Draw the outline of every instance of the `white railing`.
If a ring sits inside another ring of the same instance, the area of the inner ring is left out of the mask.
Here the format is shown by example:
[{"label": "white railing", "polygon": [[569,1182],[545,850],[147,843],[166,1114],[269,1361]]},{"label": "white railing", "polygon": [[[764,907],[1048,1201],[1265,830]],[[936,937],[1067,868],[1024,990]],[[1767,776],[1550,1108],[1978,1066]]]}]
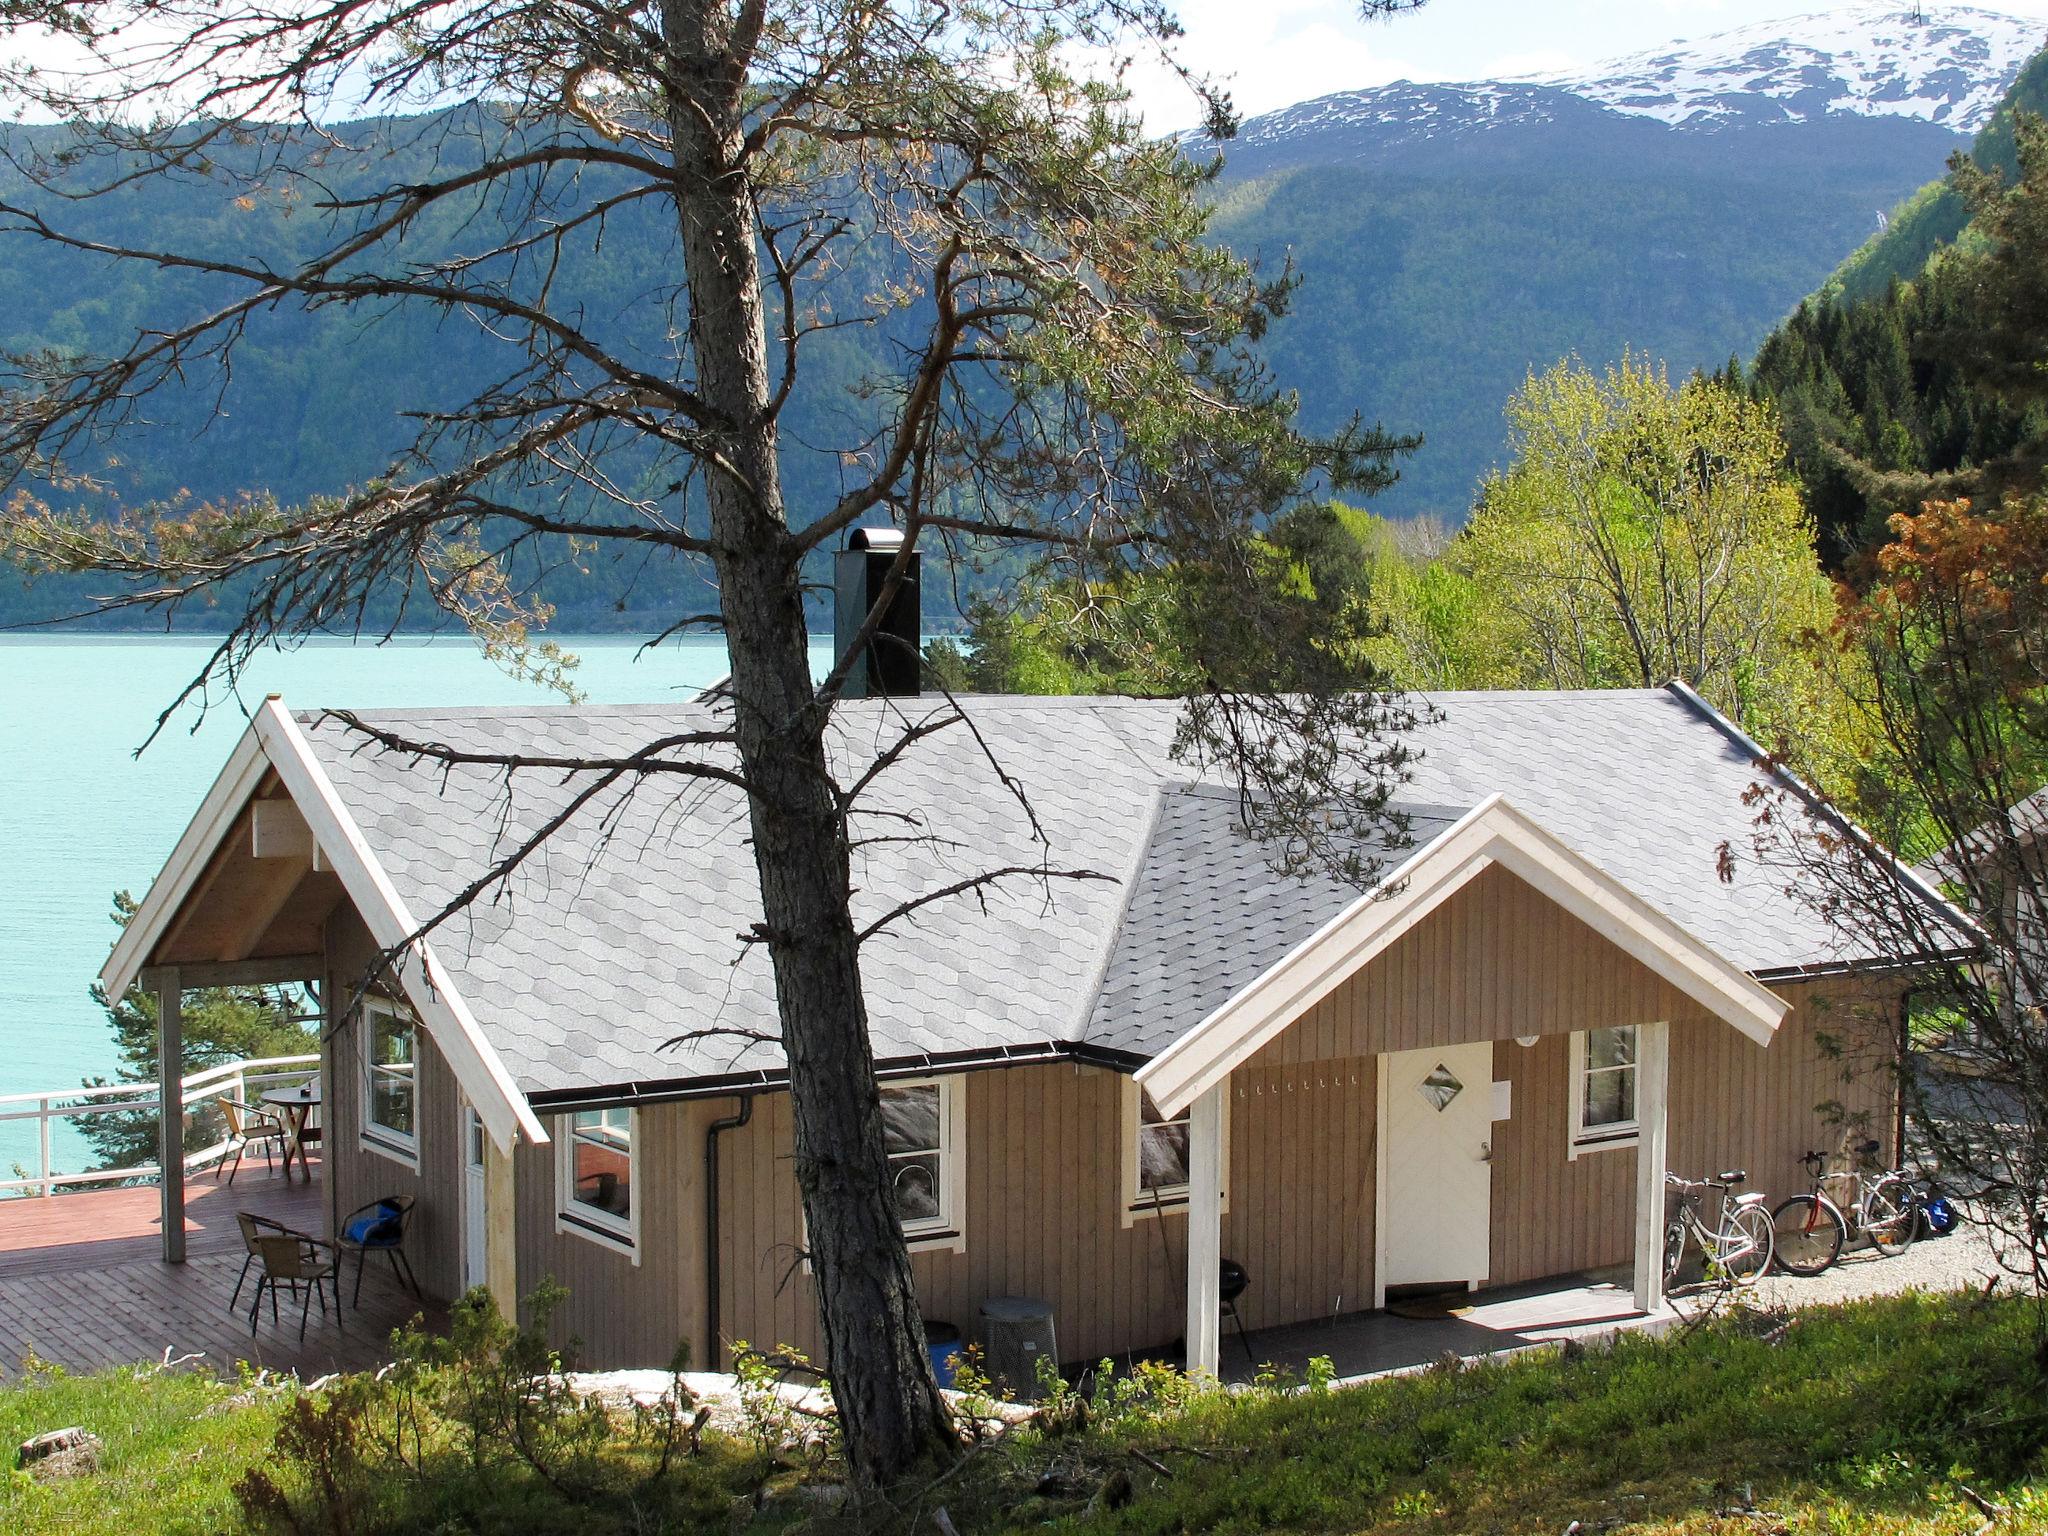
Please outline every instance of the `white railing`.
[{"label": "white railing", "polygon": [[[35,1121],[37,1128],[37,1160],[33,1173],[0,1180],[0,1198],[29,1194],[49,1197],[60,1189],[97,1184],[154,1180],[161,1171],[157,1161],[71,1173],[57,1172],[52,1166],[52,1124],[108,1114],[158,1110],[162,1106],[157,1083],[141,1082],[0,1096],[0,1122]],[[185,1116],[223,1097],[252,1103],[252,1094],[303,1083],[318,1073],[320,1056],[310,1054],[233,1060],[190,1074],[182,1079]],[[226,1135],[211,1145],[185,1154],[185,1169],[205,1169],[231,1151],[233,1143]]]}]

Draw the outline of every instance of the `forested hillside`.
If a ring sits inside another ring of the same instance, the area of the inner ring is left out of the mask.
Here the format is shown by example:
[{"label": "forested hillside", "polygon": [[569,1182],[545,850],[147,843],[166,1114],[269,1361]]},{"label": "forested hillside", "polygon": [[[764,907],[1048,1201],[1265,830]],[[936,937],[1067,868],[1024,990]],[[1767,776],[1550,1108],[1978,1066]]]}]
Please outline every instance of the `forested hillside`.
[{"label": "forested hillside", "polygon": [[1923,188],[1902,210],[1885,236],[1858,250],[1837,274],[1766,339],[1756,356],[1750,387],[1776,402],[1825,561],[1838,566],[1883,541],[1888,517],[1915,509],[1927,496],[1961,494],[1974,470],[2012,456],[2048,433],[2048,406],[1984,387],[1974,335],[1978,273],[1966,259],[1978,243],[1965,187],[2013,184],[2022,172],[2017,130],[2048,107],[2048,53],[2030,62],[1955,174]]},{"label": "forested hillside", "polygon": [[[1870,9],[1763,25],[1552,81],[1390,87],[1322,99],[1254,120],[1227,150],[1215,236],[1301,275],[1293,316],[1273,330],[1268,349],[1283,381],[1301,392],[1307,424],[1331,429],[1353,416],[1426,439],[1375,511],[1462,520],[1484,475],[1504,464],[1502,404],[1528,377],[1570,354],[1600,365],[1633,348],[1684,372],[1747,354],[1889,209],[1937,174],[2018,68],[2032,34],[2013,19],[1957,8],[1932,21]],[[240,344],[231,378],[200,372],[148,401],[149,424],[112,453],[89,445],[72,467],[98,476],[122,504],[258,492],[292,501],[416,466],[391,461],[413,432],[404,418],[477,383],[493,351],[469,314],[400,327],[317,310],[266,315]],[[61,250],[18,231],[0,240],[0,343],[10,354],[115,350],[141,327],[192,317],[220,298],[193,279]],[[231,197],[202,177],[54,210],[65,226],[95,240],[135,249],[226,243],[258,259],[291,262],[328,211],[271,195]],[[674,235],[630,205],[609,215],[552,278],[599,336],[640,296],[674,292]],[[556,558],[530,572],[558,608],[557,627],[644,629],[705,605],[695,572]],[[815,438],[806,425],[861,417],[864,362],[891,339],[864,328],[825,337],[790,409],[791,444]],[[345,127],[375,154],[334,156],[334,197],[344,200],[366,172],[426,175],[421,122],[396,120]],[[47,582],[31,593],[0,575],[0,621],[46,616],[80,604],[85,585]],[[828,456],[791,449],[783,470],[798,509],[832,498],[845,470]],[[672,501],[677,493],[623,456],[606,473],[633,494]],[[448,252],[498,212],[479,205],[435,232]],[[927,604],[944,625],[954,590],[934,582]],[[49,130],[7,129],[16,150],[48,141]],[[0,200],[22,184],[0,165]],[[873,274],[841,273],[850,292]]]}]

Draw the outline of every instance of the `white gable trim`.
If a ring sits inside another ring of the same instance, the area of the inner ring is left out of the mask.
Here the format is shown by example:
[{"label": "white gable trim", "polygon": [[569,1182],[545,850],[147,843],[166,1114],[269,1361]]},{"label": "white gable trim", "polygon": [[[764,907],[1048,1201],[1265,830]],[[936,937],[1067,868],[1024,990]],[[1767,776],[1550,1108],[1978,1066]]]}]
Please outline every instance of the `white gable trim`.
[{"label": "white gable trim", "polygon": [[1768,1044],[1791,1006],[1495,794],[1473,809],[1135,1074],[1163,1112],[1173,1115],[1215,1085],[1422,920],[1483,869],[1496,864],[1510,871],[1712,1013],[1760,1044]]},{"label": "white gable trim", "polygon": [[100,980],[107,998],[120,998],[136,980],[152,951],[201,877],[213,853],[221,845],[270,766],[253,721],[241,737],[164,866],[127,925],[123,929],[101,971]]},{"label": "white gable trim", "polygon": [[[265,701],[100,972],[109,996],[119,996],[133,982],[268,769],[273,766],[380,949],[398,949],[419,927],[314,755],[303,732],[277,697]],[[536,1144],[549,1141],[548,1133],[485,1036],[430,944],[422,941],[407,946],[393,973],[420,1020],[446,1060],[496,1146],[509,1153],[520,1134]]]},{"label": "white gable trim", "polygon": [[405,946],[395,975],[499,1150],[509,1153],[522,1132],[532,1144],[546,1143],[550,1136],[477,1023],[429,941],[408,943],[420,926],[393,885],[316,758],[303,732],[278,698],[272,696],[257,713],[254,726],[268,754],[377,943],[388,951]]}]

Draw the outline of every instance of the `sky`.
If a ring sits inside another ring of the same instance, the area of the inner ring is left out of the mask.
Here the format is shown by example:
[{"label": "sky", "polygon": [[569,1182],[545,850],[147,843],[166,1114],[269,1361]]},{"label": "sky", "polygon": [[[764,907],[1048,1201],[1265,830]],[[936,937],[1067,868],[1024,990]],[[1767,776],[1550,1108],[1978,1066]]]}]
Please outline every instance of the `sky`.
[{"label": "sky", "polygon": [[[1398,80],[1461,81],[1507,77],[1583,65],[1774,18],[1851,7],[1798,0],[1433,0],[1417,12],[1369,22],[1360,19],[1356,0],[1178,0],[1176,8],[1186,33],[1180,48],[1184,64],[1227,82],[1239,111],[1246,117],[1334,92],[1367,88]],[[1188,92],[1162,69],[1137,69],[1128,80],[1149,126],[1164,132],[1193,124]],[[2048,0],[1997,0],[1973,8],[2041,18],[2048,31]],[[1931,20],[1960,7],[1929,0],[1924,8]]]}]

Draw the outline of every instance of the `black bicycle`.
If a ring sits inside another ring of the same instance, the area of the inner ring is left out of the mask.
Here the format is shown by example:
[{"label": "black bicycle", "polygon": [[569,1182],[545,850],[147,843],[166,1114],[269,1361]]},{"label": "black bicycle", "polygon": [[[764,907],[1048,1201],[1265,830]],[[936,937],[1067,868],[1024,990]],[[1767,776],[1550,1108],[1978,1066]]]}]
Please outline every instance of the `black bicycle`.
[{"label": "black bicycle", "polygon": [[[1847,1240],[1856,1235],[1867,1236],[1878,1253],[1887,1257],[1902,1253],[1913,1243],[1919,1228],[1919,1196],[1908,1179],[1898,1170],[1874,1170],[1880,1143],[1868,1139],[1854,1148],[1861,1167],[1830,1173],[1824,1172],[1825,1154],[1813,1150],[1802,1158],[1814,1185],[1811,1192],[1786,1199],[1773,1213],[1776,1265],[1787,1273],[1806,1277],[1817,1276],[1836,1263]],[[1843,1204],[1830,1192],[1855,1180],[1855,1196]]]}]

